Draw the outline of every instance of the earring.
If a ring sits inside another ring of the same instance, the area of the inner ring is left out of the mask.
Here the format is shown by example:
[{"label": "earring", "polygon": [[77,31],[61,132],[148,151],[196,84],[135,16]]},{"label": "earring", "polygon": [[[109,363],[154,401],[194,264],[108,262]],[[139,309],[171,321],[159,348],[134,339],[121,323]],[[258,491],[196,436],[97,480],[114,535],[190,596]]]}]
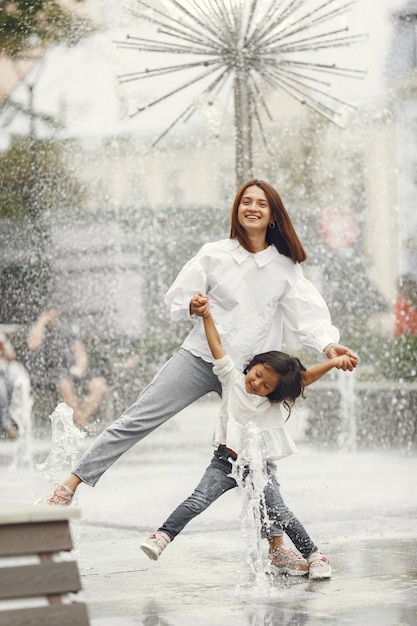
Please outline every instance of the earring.
[{"label": "earring", "polygon": [[276,226],[275,222],[274,221],[270,223],[269,222],[268,226],[270,229],[274,229]]}]

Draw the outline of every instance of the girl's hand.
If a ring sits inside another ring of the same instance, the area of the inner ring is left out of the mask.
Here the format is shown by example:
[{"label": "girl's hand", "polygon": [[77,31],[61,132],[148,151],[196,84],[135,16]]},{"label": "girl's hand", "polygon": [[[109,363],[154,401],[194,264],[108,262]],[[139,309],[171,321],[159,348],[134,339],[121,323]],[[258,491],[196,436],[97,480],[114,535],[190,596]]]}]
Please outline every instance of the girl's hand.
[{"label": "girl's hand", "polygon": [[196,314],[201,317],[205,317],[209,312],[209,303],[207,295],[201,293],[197,293],[190,301],[190,315]]},{"label": "girl's hand", "polygon": [[338,369],[342,369],[344,371],[348,371],[346,370],[352,371],[356,366],[357,365],[352,363],[351,357],[348,355],[340,355],[342,356],[335,357],[331,360],[334,362],[334,367]]}]

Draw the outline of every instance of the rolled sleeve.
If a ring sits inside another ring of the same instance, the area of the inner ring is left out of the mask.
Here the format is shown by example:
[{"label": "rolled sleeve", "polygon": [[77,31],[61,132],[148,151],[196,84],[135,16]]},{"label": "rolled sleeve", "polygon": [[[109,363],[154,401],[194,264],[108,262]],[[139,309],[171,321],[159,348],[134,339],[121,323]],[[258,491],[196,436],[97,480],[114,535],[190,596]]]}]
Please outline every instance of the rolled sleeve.
[{"label": "rolled sleeve", "polygon": [[190,300],[198,292],[206,293],[208,284],[207,273],[203,266],[203,260],[202,253],[203,247],[198,254],[186,263],[165,295],[165,302],[170,310],[170,316],[173,321],[178,321],[186,318],[190,319],[189,310]]},{"label": "rolled sleeve", "polygon": [[290,330],[299,340],[303,346],[322,354],[324,347],[330,343],[338,343],[340,338],[340,334],[337,328],[331,324],[331,319],[329,310],[323,298],[317,289],[301,274],[297,281],[285,295],[279,304],[286,324]]},{"label": "rolled sleeve", "polygon": [[231,384],[236,378],[237,371],[231,358],[230,355],[227,354],[220,359],[214,359],[213,364],[213,371],[223,385]]}]

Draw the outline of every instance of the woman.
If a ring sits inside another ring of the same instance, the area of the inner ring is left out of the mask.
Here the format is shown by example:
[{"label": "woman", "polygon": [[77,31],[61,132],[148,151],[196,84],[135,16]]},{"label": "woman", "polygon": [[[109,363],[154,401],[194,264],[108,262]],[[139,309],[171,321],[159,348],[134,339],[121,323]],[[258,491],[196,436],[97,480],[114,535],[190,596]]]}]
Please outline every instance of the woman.
[{"label": "woman", "polygon": [[57,505],[70,505],[76,488],[82,481],[92,487],[109,467],[124,453],[156,428],[196,400],[212,391],[221,394],[221,385],[213,371],[212,356],[206,340],[201,316],[205,309],[206,301],[193,298],[197,292],[210,296],[211,310],[222,337],[225,351],[229,354],[238,369],[255,353],[281,349],[284,325],[298,337],[303,346],[331,358],[345,354],[349,357],[344,368],[352,371],[359,359],[348,348],[338,344],[339,332],[331,323],[328,309],[321,295],[304,276],[300,264],[307,256],[277,191],[265,181],[253,179],[244,184],[237,192],[232,209],[230,238],[205,245],[183,268],[166,295],[166,302],[170,307],[172,320],[180,320],[191,316],[195,323],[180,349],[159,371],[134,404],[103,432],[84,454],[68,478],[61,484],[56,484],[53,493],[37,501]]}]

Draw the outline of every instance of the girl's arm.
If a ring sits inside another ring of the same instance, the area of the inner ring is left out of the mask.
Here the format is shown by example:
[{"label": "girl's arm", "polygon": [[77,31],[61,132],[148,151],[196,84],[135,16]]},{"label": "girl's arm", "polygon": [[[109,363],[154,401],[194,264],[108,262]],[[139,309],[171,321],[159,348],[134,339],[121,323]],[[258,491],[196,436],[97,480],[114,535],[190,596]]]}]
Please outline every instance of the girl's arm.
[{"label": "girl's arm", "polygon": [[214,359],[220,359],[226,355],[222,345],[221,340],[210,311],[208,299],[206,295],[201,293],[199,293],[191,299],[190,306],[190,311],[202,317],[207,341]]},{"label": "girl's arm", "polygon": [[332,358],[309,369],[302,373],[302,382],[305,387],[315,382],[327,373],[333,368],[342,369],[344,370],[349,369],[346,364],[351,363],[350,358],[348,355],[345,354],[340,356]]},{"label": "girl's arm", "polygon": [[203,316],[203,320],[206,337],[212,354],[214,359],[219,359],[223,358],[226,354],[223,348],[220,337],[209,309],[206,314]]}]

